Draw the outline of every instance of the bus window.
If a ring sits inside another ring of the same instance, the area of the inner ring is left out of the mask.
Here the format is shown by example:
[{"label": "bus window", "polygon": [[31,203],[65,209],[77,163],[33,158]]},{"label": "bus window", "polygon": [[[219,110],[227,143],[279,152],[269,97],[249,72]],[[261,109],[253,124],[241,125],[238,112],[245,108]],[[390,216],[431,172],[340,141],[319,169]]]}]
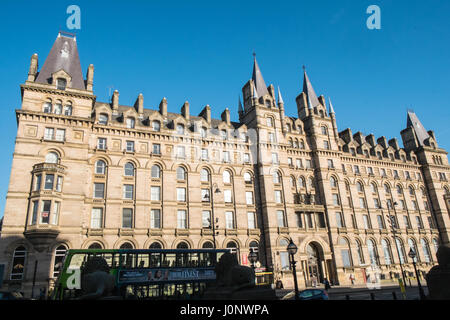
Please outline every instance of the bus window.
[{"label": "bus window", "polygon": [[79,253],[81,254],[75,254],[71,256],[70,261],[68,268],[71,269],[80,269],[80,267],[84,264],[86,256],[86,254],[85,254]]},{"label": "bus window", "polygon": [[161,254],[159,253],[151,253],[150,258],[150,267],[155,268],[161,267]]},{"label": "bus window", "polygon": [[149,254],[139,254],[137,258],[138,268],[148,268],[149,266]]},{"label": "bus window", "polygon": [[174,253],[165,253],[163,256],[162,267],[175,267],[175,263],[176,257]]}]

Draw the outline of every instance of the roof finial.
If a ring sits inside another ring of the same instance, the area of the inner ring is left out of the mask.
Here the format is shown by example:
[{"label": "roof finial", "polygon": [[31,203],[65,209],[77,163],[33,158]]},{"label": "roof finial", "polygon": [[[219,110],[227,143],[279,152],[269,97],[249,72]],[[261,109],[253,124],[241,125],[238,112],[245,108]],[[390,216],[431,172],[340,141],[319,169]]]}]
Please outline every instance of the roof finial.
[{"label": "roof finial", "polygon": [[280,88],[278,85],[278,104],[284,104],[284,102],[281,95]]},{"label": "roof finial", "polygon": [[304,72],[306,72],[306,66],[304,64],[302,67]]}]

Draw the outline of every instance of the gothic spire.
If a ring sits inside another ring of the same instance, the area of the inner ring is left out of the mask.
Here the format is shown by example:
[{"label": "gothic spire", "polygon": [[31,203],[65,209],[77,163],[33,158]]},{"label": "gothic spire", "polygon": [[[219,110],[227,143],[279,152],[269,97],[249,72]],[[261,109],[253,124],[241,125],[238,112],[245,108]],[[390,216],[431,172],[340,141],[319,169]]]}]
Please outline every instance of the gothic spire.
[{"label": "gothic spire", "polygon": [[331,98],[329,98],[329,114],[335,114],[333,106],[331,100]]},{"label": "gothic spire", "polygon": [[418,118],[416,114],[412,110],[408,110],[407,115],[407,127],[411,127],[413,128],[415,132],[420,146],[423,146],[426,139],[430,137],[428,133]]},{"label": "gothic spire", "polygon": [[307,95],[308,101],[308,108],[311,109],[316,106],[320,104],[320,103],[315,92],[309,79],[306,72],[306,69],[303,65],[304,73],[303,92]]},{"label": "gothic spire", "polygon": [[256,59],[256,54],[252,54],[254,55],[254,62],[252,78],[253,81],[257,91],[259,97],[269,94],[261,72],[257,62]]},{"label": "gothic spire", "polygon": [[280,88],[278,85],[278,104],[284,104],[284,102],[281,95]]}]

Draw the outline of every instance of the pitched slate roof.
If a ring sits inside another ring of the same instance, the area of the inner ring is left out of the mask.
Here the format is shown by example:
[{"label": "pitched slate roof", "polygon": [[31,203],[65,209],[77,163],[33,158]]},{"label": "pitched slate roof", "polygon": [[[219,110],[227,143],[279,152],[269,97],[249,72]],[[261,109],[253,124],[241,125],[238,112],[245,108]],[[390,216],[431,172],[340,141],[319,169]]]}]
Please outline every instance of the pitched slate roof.
[{"label": "pitched slate roof", "polygon": [[311,103],[311,108],[315,107],[320,104],[316,94],[308,77],[305,68],[304,73],[303,91],[307,96],[308,100],[308,104]]},{"label": "pitched slate roof", "polygon": [[419,144],[419,145],[423,146],[424,145],[424,141],[430,137],[428,133],[418,118],[416,114],[412,111],[408,111],[407,116],[407,127],[412,127],[414,130],[416,134]]},{"label": "pitched slate roof", "polygon": [[256,59],[256,55],[254,58],[254,63],[253,70],[252,79],[255,84],[257,92],[258,97],[261,97],[269,94],[261,72],[257,62]]},{"label": "pitched slate roof", "polygon": [[72,79],[71,87],[77,89],[85,90],[85,84],[81,69],[81,66],[75,37],[74,38],[59,34],[54,43],[48,56],[35,81],[38,83],[49,84],[52,77],[52,74],[62,69],[70,75]]}]

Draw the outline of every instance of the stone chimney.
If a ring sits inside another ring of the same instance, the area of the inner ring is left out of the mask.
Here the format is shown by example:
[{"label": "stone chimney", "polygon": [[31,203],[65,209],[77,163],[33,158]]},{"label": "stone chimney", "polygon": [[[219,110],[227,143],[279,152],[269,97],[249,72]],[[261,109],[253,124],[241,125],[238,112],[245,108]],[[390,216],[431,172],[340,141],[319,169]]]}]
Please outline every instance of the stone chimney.
[{"label": "stone chimney", "polygon": [[113,113],[117,113],[118,112],[119,100],[119,94],[118,90],[115,90],[112,97],[112,107]]},{"label": "stone chimney", "polygon": [[186,100],[181,109],[181,113],[188,122],[190,118],[189,104],[188,100],[187,102]]},{"label": "stone chimney", "polygon": [[223,121],[227,123],[227,125],[229,125],[231,124],[230,117],[230,112],[228,108],[226,108],[221,115],[222,122]]},{"label": "stone chimney", "polygon": [[164,117],[167,117],[167,99],[164,97],[161,101],[159,106],[159,110],[160,114]]},{"label": "stone chimney", "polygon": [[90,64],[88,68],[87,74],[86,77],[86,89],[89,91],[93,91],[93,82],[94,72],[94,68],[93,64]]},{"label": "stone chimney", "polygon": [[141,118],[143,116],[144,102],[144,98],[142,93],[140,93],[134,105],[134,107],[138,113]]},{"label": "stone chimney", "polygon": [[199,116],[204,118],[208,123],[211,123],[211,109],[209,105],[206,105],[199,115]]}]

